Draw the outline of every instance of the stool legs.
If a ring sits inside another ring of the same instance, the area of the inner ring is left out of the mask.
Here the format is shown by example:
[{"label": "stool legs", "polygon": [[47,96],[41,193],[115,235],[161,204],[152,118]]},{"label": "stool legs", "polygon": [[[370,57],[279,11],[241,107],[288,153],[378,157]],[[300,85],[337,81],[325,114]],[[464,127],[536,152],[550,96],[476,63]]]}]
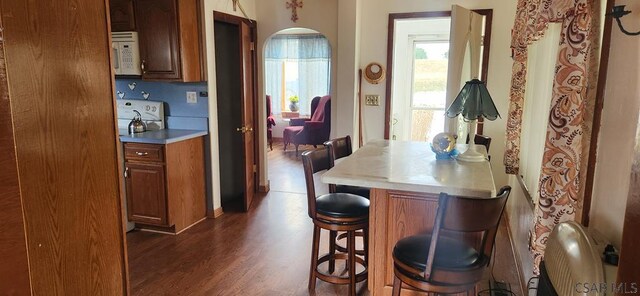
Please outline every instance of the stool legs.
[{"label": "stool legs", "polygon": [[363,236],[363,240],[364,246],[363,244],[364,252],[364,257],[365,265],[368,266],[369,260],[368,262],[369,256],[369,247],[368,249],[369,243],[369,229],[367,226],[364,230]]},{"label": "stool legs", "polygon": [[355,231],[348,231],[348,255],[349,277],[350,281],[349,286],[349,295],[354,296],[356,295],[356,261],[355,256],[356,258],[355,239]]},{"label": "stool legs", "polygon": [[320,232],[320,227],[314,225],[313,237],[312,248],[311,261],[310,274],[308,286],[309,291],[311,294],[315,290],[316,280],[316,271],[318,259],[319,252]]},{"label": "stool legs", "polygon": [[[330,236],[329,240],[330,244],[329,248],[329,252],[332,256],[336,254],[336,243],[337,231],[330,231]],[[335,270],[335,259],[331,258],[329,262],[328,272],[332,274]]]},{"label": "stool legs", "polygon": [[401,285],[402,283],[398,277],[394,274],[393,288],[392,295],[393,296],[400,296],[401,289]]},{"label": "stool legs", "polygon": [[[357,254],[356,249],[356,237],[358,232],[366,231],[366,225],[360,224],[356,224],[349,230],[343,230],[347,233],[346,253],[337,250],[335,241],[338,234],[338,230],[331,230],[332,226],[325,228],[314,223],[313,240],[308,288],[311,295],[315,295],[316,280],[320,279],[326,282],[343,285],[348,285],[349,293],[350,296],[356,296],[356,283],[366,280],[367,274],[367,266],[366,259]],[[329,253],[319,257],[320,242],[321,232],[323,228],[329,231]],[[344,272],[337,275],[335,274],[336,264],[336,260],[345,260],[345,268]],[[325,261],[328,265],[328,273],[319,269],[319,265],[322,265]],[[358,273],[357,268],[358,264],[365,268]],[[365,245],[368,241],[368,237],[365,243]]]}]

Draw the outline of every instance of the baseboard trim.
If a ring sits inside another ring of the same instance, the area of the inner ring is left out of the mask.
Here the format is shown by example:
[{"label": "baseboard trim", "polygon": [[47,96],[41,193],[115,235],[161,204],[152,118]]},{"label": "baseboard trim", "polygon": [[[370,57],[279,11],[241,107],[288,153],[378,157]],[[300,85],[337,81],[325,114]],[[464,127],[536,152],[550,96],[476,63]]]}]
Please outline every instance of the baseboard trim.
[{"label": "baseboard trim", "polygon": [[181,230],[177,232],[176,231],[176,236],[177,235],[191,228],[197,224],[207,219],[207,217],[204,217],[199,220],[188,226]]},{"label": "baseboard trim", "polygon": [[218,208],[213,210],[214,211],[210,213],[206,216],[209,217],[207,218],[214,219],[218,218],[225,213],[223,213],[223,208],[221,207]]},{"label": "baseboard trim", "polygon": [[270,182],[268,179],[265,185],[259,185],[258,191],[262,193],[268,193],[270,190]]},{"label": "baseboard trim", "polygon": [[509,215],[508,211],[505,211],[504,215],[503,215],[506,220],[506,225],[509,242],[516,266],[516,270],[520,281],[520,290],[523,295],[527,295],[525,292],[526,290],[528,294],[527,280],[524,276],[523,268],[523,264],[522,264],[520,255],[518,251],[514,245],[514,237],[512,233]]}]

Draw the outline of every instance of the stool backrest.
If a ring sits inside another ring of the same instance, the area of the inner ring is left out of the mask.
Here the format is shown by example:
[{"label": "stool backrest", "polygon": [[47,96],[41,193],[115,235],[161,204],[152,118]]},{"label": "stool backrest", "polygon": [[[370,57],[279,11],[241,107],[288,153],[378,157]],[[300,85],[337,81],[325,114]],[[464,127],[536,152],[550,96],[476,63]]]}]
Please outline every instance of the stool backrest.
[{"label": "stool backrest", "polygon": [[448,232],[455,232],[464,234],[471,233],[480,233],[481,237],[477,240],[478,244],[474,246],[479,255],[480,259],[486,258],[488,263],[492,252],[498,227],[509,195],[511,190],[510,186],[503,186],[496,197],[486,198],[479,198],[449,195],[445,193],[440,193],[438,208],[432,233],[432,238],[426,263],[425,278],[428,280],[432,272],[436,249],[438,246],[438,240],[443,231]]},{"label": "stool backrest", "polygon": [[333,167],[335,163],[335,160],[348,156],[352,154],[352,149],[351,138],[347,135],[346,137],[333,139],[325,142],[323,144],[329,148],[330,166]]},{"label": "stool backrest", "polygon": [[330,169],[329,148],[324,147],[319,149],[302,153],[302,159],[307,190],[308,210],[309,216],[314,220],[316,216],[316,194],[315,189],[314,174],[321,171]]}]

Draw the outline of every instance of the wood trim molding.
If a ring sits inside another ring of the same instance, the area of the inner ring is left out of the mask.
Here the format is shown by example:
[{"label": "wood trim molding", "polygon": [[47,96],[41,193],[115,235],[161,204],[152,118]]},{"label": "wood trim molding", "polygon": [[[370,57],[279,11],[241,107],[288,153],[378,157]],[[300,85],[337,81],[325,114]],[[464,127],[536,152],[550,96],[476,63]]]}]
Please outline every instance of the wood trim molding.
[{"label": "wood trim molding", "polygon": [[214,219],[218,218],[224,214],[223,209],[224,208],[220,207],[215,209],[214,208],[213,212],[208,214],[208,218],[213,219]]},{"label": "wood trim molding", "polygon": [[[389,14],[388,27],[387,50],[387,61],[386,66],[387,70],[385,98],[385,110],[384,133],[384,139],[388,140],[390,136],[391,122],[392,83],[393,71],[393,52],[395,21],[400,19],[423,18],[430,18],[451,16],[451,11],[432,11],[430,12],[393,13]],[[479,9],[472,11],[485,16],[485,30],[483,43],[485,47],[483,54],[482,60],[481,79],[486,82],[488,77],[488,66],[490,51],[490,46],[492,26],[493,9]],[[478,124],[478,134],[482,134],[483,130],[483,124]]]},{"label": "wood trim molding", "polygon": [[527,200],[529,205],[530,205],[532,210],[534,210],[535,207],[532,196],[525,184],[522,176],[521,175],[517,175],[516,177],[521,188]]},{"label": "wood trim molding", "polygon": [[503,216],[505,221],[507,232],[509,241],[509,245],[510,245],[516,267],[516,271],[520,282],[520,288],[521,295],[526,295],[525,290],[528,290],[526,279],[523,273],[523,264],[520,256],[519,256],[517,248],[514,245],[514,236],[510,226],[511,224],[509,212],[505,210]]},{"label": "wood trim molding", "polygon": [[0,40],[0,115],[0,148],[3,152],[0,156],[0,185],[2,189],[0,193],[0,214],[3,226],[0,232],[0,259],[3,263],[0,268],[0,295],[31,295],[31,287],[27,245],[23,212],[23,206],[20,189],[16,151],[13,128],[13,123],[4,56],[4,42]]},{"label": "wood trim molding", "polygon": [[225,13],[217,11],[213,11],[214,19],[214,21],[219,21],[238,25],[243,22],[246,22],[251,27],[256,27],[256,21],[251,19],[248,19],[241,17]]},{"label": "wood trim molding", "polygon": [[[587,171],[583,201],[581,224],[588,227],[590,220],[590,212],[593,194],[594,183],[597,155],[599,135],[602,118],[602,111],[604,103],[604,94],[606,86],[611,40],[611,36],[613,17],[609,15],[605,15],[603,34],[601,48],[600,62],[598,80],[592,127],[588,159]],[[611,11],[614,5],[614,0],[608,0],[606,6],[606,11]]]},{"label": "wood trim molding", "polygon": [[265,185],[259,185],[259,192],[264,193],[268,193],[270,190],[270,182],[268,179],[267,182]]}]

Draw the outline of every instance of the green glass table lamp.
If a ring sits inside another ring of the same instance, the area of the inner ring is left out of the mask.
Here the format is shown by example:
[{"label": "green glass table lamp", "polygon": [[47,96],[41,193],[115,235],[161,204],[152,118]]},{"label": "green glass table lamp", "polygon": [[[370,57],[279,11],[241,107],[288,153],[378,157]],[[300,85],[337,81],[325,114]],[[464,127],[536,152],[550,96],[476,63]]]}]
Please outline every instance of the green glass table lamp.
[{"label": "green glass table lamp", "polygon": [[446,117],[454,118],[461,114],[465,121],[468,122],[469,138],[469,148],[463,153],[457,156],[457,159],[464,161],[479,162],[486,160],[486,156],[477,151],[475,143],[476,127],[477,119],[482,117],[492,121],[500,117],[496,107],[486,87],[485,83],[477,79],[472,79],[471,81],[467,81],[462,89],[453,102],[448,108],[446,112]]}]

